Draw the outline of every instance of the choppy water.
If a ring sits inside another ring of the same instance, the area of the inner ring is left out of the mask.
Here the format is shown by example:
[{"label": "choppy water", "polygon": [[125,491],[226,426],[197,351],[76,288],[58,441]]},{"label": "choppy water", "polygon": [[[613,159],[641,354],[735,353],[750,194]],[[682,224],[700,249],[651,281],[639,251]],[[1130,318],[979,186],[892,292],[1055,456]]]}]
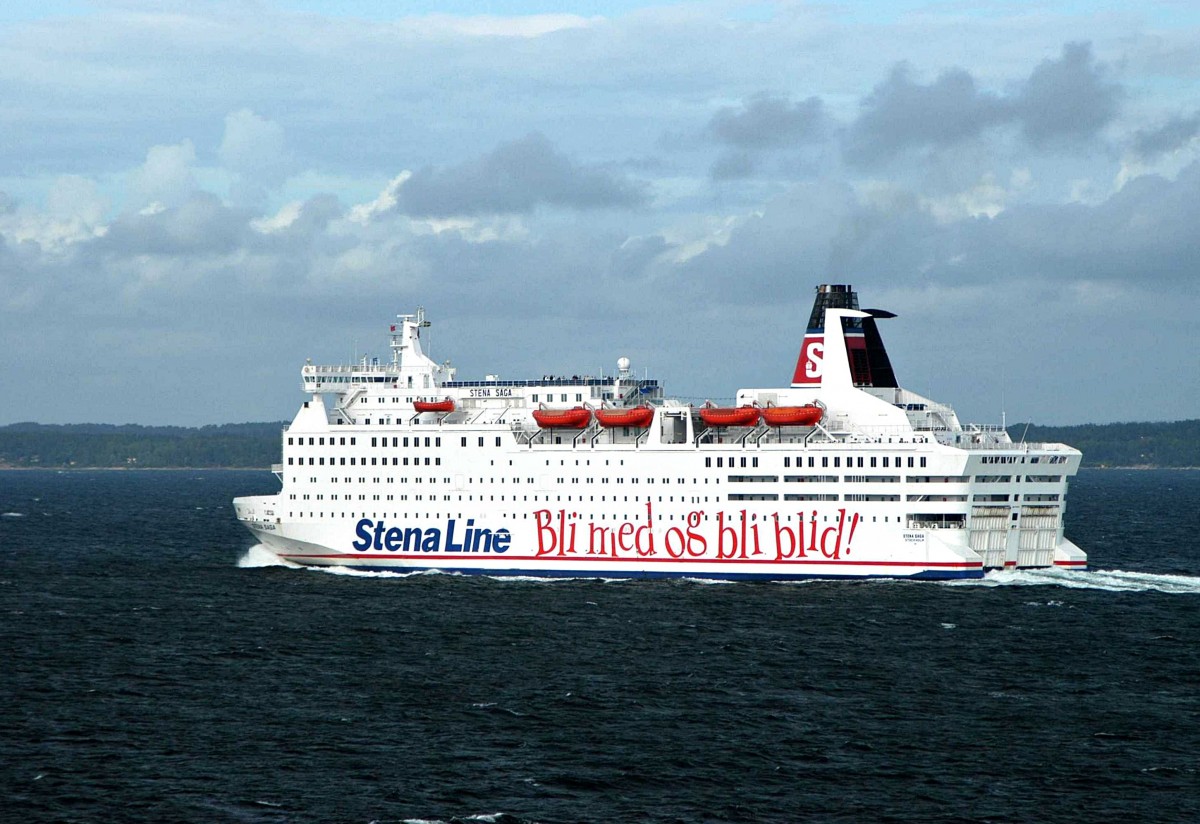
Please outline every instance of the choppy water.
[{"label": "choppy water", "polygon": [[1094,571],[997,573],[978,583],[739,583],[492,580],[441,575],[338,574],[279,566],[232,520],[231,497],[275,490],[268,473],[214,472],[0,472],[0,820],[11,821],[385,822],[470,820],[519,822],[632,821],[1197,821],[1200,810],[1200,472],[1085,471],[1072,486],[1068,534],[1091,555]]}]

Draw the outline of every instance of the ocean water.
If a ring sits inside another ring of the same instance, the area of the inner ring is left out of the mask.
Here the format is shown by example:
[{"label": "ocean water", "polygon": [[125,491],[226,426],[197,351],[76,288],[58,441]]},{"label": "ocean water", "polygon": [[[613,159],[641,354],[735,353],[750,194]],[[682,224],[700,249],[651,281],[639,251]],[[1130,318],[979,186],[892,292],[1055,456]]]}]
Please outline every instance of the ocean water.
[{"label": "ocean water", "polygon": [[0,820],[7,822],[754,822],[1200,821],[1200,471],[1084,471],[1071,487],[1067,534],[1091,555],[1093,571],[1000,573],[969,583],[811,582],[803,584],[496,580],[439,575],[339,574],[279,566],[233,520],[230,498],[277,489],[269,472],[0,472]]}]

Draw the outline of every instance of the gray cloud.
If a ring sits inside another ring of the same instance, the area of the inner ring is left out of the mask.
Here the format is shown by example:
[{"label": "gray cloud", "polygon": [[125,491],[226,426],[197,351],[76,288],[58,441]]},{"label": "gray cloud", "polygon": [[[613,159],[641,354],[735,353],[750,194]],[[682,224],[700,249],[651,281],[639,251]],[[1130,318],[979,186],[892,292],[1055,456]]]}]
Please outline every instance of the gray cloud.
[{"label": "gray cloud", "polygon": [[[0,383],[20,388],[22,417],[78,419],[82,395],[89,418],[206,423],[223,416],[272,420],[292,413],[297,361],[349,359],[354,339],[374,345],[382,318],[424,302],[437,323],[438,354],[454,357],[468,377],[499,370],[513,377],[609,363],[626,353],[681,389],[726,390],[738,383],[772,385],[789,376],[814,282],[836,278],[860,285],[865,299],[921,318],[898,332],[929,345],[897,368],[963,376],[966,391],[934,396],[975,401],[979,370],[959,350],[994,361],[1006,354],[992,345],[953,345],[1035,317],[1037,330],[1105,326],[1078,307],[1073,290],[1087,291],[1111,321],[1112,336],[1085,333],[1025,374],[1058,418],[1194,412],[1197,387],[1181,386],[1177,371],[1138,392],[1164,400],[1152,413],[1109,405],[1113,384],[1072,392],[1105,342],[1138,355],[1137,378],[1157,362],[1163,328],[1195,307],[1197,173],[1186,168],[1174,179],[1121,176],[1119,152],[1045,152],[1084,145],[1112,127],[1122,99],[1113,65],[1138,93],[1137,106],[1119,112],[1129,147],[1149,156],[1183,146],[1171,171],[1193,156],[1194,25],[1068,10],[1059,16],[940,8],[892,22],[835,14],[811,5],[779,7],[769,25],[730,18],[727,4],[687,4],[618,13],[558,31],[514,37],[487,29],[530,25],[528,18],[420,15],[397,19],[298,13],[260,4],[210,3],[133,15],[105,3],[0,28],[7,60],[0,87],[9,114],[0,168],[13,201],[0,198],[0,344],[7,354]],[[1128,313],[1142,277],[1179,304],[1168,314]],[[693,343],[699,330],[751,339],[716,358]],[[926,327],[930,314],[950,315],[968,301],[976,315]],[[405,216],[460,215],[474,220],[410,221]],[[152,198],[167,208],[137,215]],[[404,185],[395,173],[420,168]],[[1090,202],[1063,204],[1083,191]]]},{"label": "gray cloud", "polygon": [[206,192],[194,192],[183,204],[157,212],[122,215],[111,224],[106,234],[95,242],[100,250],[121,255],[191,255],[227,252],[245,244],[247,237],[247,215],[226,206],[216,196]]},{"label": "gray cloud", "polygon": [[1014,95],[1002,96],[980,90],[971,74],[962,68],[949,69],[927,86],[913,81],[909,65],[901,64],[862,101],[862,112],[848,130],[844,154],[851,163],[871,165],[910,149],[942,148],[976,138],[992,127],[1011,124],[1019,127],[1031,145],[1042,146],[1091,138],[1115,117],[1122,92],[1119,86],[1106,80],[1106,71],[1094,62],[1089,44],[1073,43],[1064,46],[1060,58],[1039,63]]},{"label": "gray cloud", "polygon": [[603,167],[577,164],[556,150],[545,136],[535,133],[520,139],[502,144],[493,151],[475,160],[451,167],[426,167],[415,172],[397,191],[398,210],[411,216],[430,217],[531,212],[539,204],[576,209],[626,208],[639,206],[646,202],[645,186]]},{"label": "gray cloud", "polygon": [[984,129],[1011,118],[1009,106],[997,96],[980,91],[969,73],[961,69],[945,71],[930,85],[921,85],[911,80],[911,69],[906,63],[895,66],[889,77],[864,100],[862,113],[849,130],[845,151],[847,159],[857,163],[871,163],[909,147],[944,146],[978,136]]},{"label": "gray cloud", "polygon": [[1135,133],[1133,143],[1134,151],[1143,159],[1152,160],[1162,155],[1170,153],[1184,146],[1200,133],[1200,111],[1188,117],[1175,116],[1162,125],[1154,129],[1140,130]]},{"label": "gray cloud", "polygon": [[1071,140],[1091,137],[1115,117],[1122,92],[1120,87],[1106,80],[1104,69],[1096,64],[1092,56],[1090,44],[1084,43],[1065,44],[1060,59],[1043,61],[1034,69],[1014,103],[1014,108],[1027,138],[1036,145],[1063,139]]},{"label": "gray cloud", "polygon": [[823,102],[815,96],[793,103],[787,97],[761,94],[744,101],[740,108],[724,107],[713,115],[705,130],[711,138],[723,144],[742,149],[759,149],[792,145],[797,143],[818,140],[822,137],[825,121]]},{"label": "gray cloud", "polygon": [[752,153],[743,151],[729,151],[720,154],[710,168],[710,175],[715,181],[732,180],[749,177],[756,171],[758,164],[756,158]]},{"label": "gray cloud", "polygon": [[635,280],[641,277],[649,265],[662,254],[677,246],[670,243],[661,235],[629,238],[612,252],[608,272],[613,277],[623,280]]}]

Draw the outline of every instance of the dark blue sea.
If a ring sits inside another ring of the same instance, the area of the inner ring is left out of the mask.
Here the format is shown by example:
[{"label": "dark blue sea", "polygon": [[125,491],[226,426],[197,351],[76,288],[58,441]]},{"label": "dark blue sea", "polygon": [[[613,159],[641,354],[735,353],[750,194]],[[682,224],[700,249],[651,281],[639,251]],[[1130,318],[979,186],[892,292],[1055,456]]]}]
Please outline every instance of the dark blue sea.
[{"label": "dark blue sea", "polygon": [[270,473],[222,471],[0,471],[0,819],[6,822],[971,822],[1200,822],[1200,471],[1088,471],[1071,486],[1067,534],[1091,555],[1093,571],[999,573],[977,583],[840,582],[707,584],[685,581],[527,581],[433,575],[352,575],[277,566],[233,520],[231,497],[277,491]]}]

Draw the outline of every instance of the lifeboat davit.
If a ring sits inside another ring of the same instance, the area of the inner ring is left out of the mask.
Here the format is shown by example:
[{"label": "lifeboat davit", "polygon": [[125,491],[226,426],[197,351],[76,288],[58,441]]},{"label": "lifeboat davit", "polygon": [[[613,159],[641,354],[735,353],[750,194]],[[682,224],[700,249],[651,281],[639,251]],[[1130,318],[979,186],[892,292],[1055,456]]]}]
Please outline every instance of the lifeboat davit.
[{"label": "lifeboat davit", "polygon": [[590,409],[581,406],[568,409],[538,409],[533,411],[533,417],[540,427],[547,428],[582,429],[589,425],[592,413]]},{"label": "lifeboat davit", "polygon": [[419,413],[430,412],[445,413],[452,412],[456,406],[453,398],[447,397],[439,401],[414,401],[414,410]]},{"label": "lifeboat davit", "polygon": [[726,408],[711,406],[707,406],[700,409],[700,417],[707,424],[711,426],[753,426],[758,423],[761,411],[758,407],[748,406]]},{"label": "lifeboat davit", "polygon": [[762,417],[765,423],[773,427],[786,426],[813,426],[822,419],[824,411],[821,407],[814,404],[810,404],[802,406],[769,406],[761,410]]},{"label": "lifeboat davit", "polygon": [[636,407],[619,409],[603,408],[596,410],[595,415],[601,426],[606,428],[621,427],[648,428],[653,418],[654,412],[650,406],[638,406]]}]

